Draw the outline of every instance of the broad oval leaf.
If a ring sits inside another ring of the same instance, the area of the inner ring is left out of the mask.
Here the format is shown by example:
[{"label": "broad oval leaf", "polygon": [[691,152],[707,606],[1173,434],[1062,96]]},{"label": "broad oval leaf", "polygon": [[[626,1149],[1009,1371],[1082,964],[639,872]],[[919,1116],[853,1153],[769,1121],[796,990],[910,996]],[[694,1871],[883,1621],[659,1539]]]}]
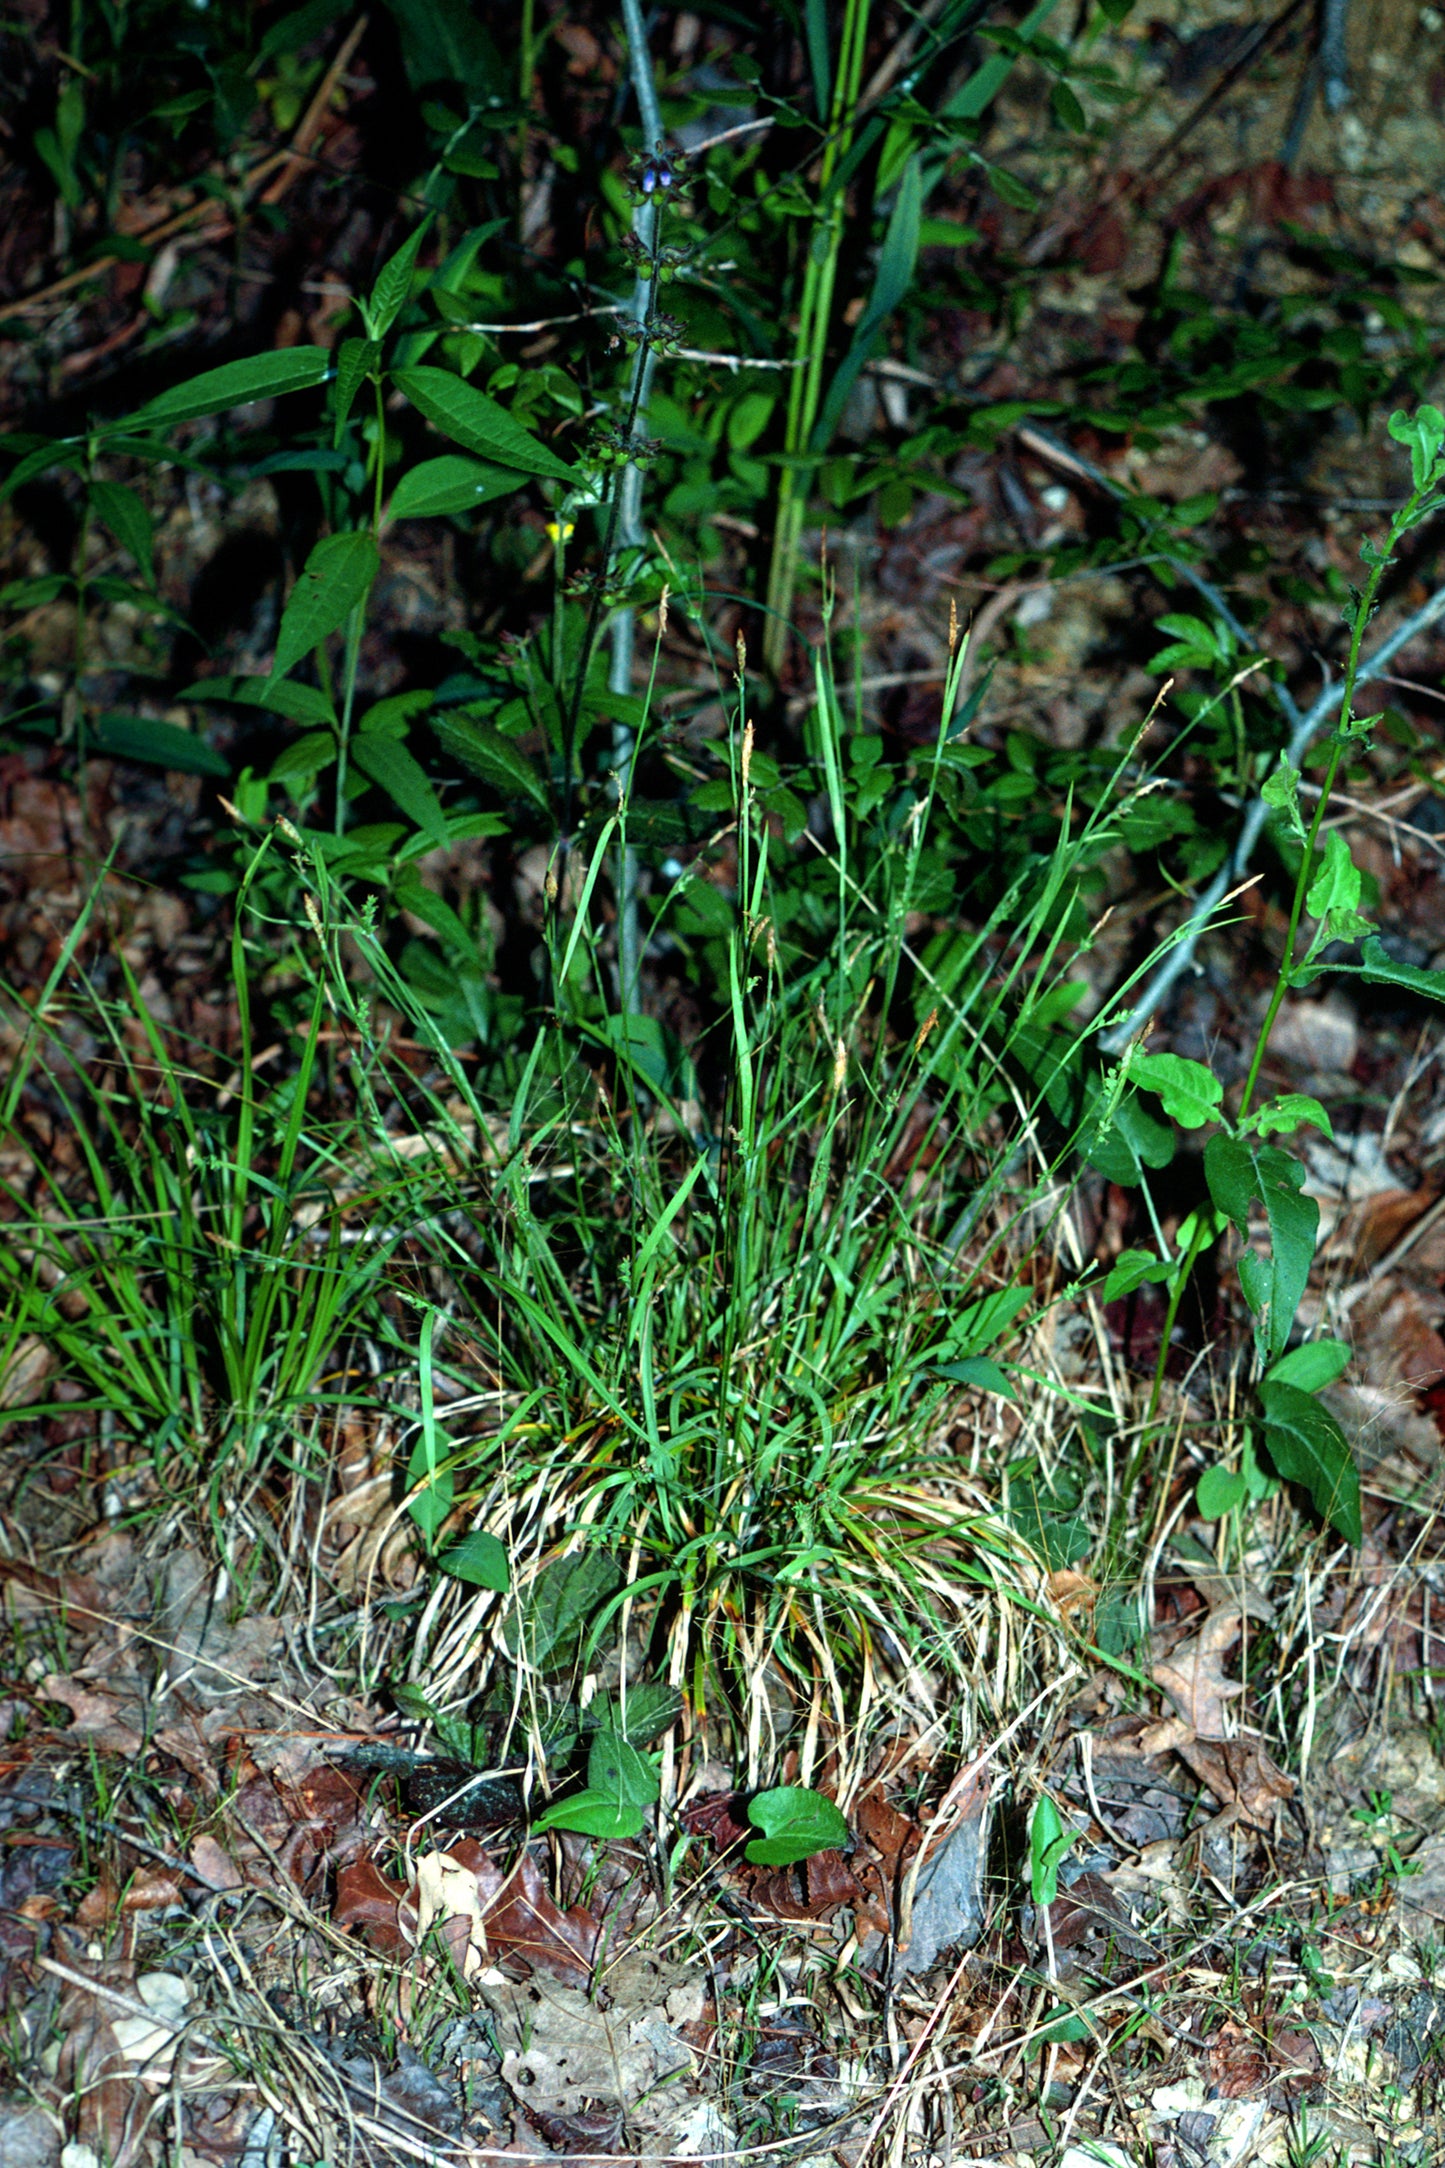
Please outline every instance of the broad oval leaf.
[{"label": "broad oval leaf", "polygon": [[387,508],[387,521],[407,518],[464,514],[485,503],[513,493],[521,486],[522,478],[517,468],[449,453],[420,463],[400,478]]},{"label": "broad oval leaf", "polygon": [[1102,1290],[1103,1301],[1110,1302],[1132,1293],[1145,1284],[1167,1282],[1175,1268],[1173,1264],[1151,1252],[1138,1249],[1130,1249],[1121,1253],[1112,1267]]},{"label": "broad oval leaf", "polygon": [[185,421],[227,411],[266,398],[315,387],[324,381],[332,364],[328,349],[307,345],[253,356],[206,372],[158,396],[131,415],[116,422],[111,428],[173,426]]},{"label": "broad oval leaf", "polygon": [[1346,1343],[1333,1339],[1318,1339],[1291,1349],[1272,1365],[1268,1373],[1268,1382],[1288,1383],[1307,1393],[1318,1393],[1341,1377],[1351,1358],[1352,1350]]},{"label": "broad oval leaf", "polygon": [[440,1570],[465,1583],[505,1593],[510,1585],[509,1561],[505,1546],[496,1536],[484,1530],[474,1530],[441,1553],[435,1561]]},{"label": "broad oval leaf", "polygon": [[1216,1465],[1209,1468],[1200,1476],[1196,1489],[1196,1503],[1200,1516],[1206,1520],[1217,1520],[1241,1503],[1246,1495],[1247,1485],[1243,1473]]},{"label": "broad oval leaf", "polygon": [[1307,1123],[1316,1126],[1333,1140],[1332,1123],[1328,1112],[1315,1097],[1301,1093],[1284,1093],[1258,1107],[1250,1125],[1261,1137],[1276,1133],[1291,1133]]},{"label": "broad oval leaf", "polygon": [[522,427],[503,407],[448,370],[426,365],[396,370],[392,381],[439,432],[480,457],[528,474],[555,479],[574,486],[580,479],[576,471]]},{"label": "broad oval leaf", "polygon": [[1359,1477],[1348,1440],[1336,1419],[1311,1394],[1290,1383],[1267,1377],[1259,1387],[1259,1399],[1265,1415],[1265,1444],[1279,1475],[1304,1487],[1321,1517],[1350,1543],[1358,1548],[1363,1536]]},{"label": "broad oval leaf", "polygon": [[1167,1125],[1145,1108],[1135,1093],[1126,1091],[1110,1121],[1080,1145],[1087,1164],[1121,1187],[1139,1186],[1147,1169],[1167,1167],[1175,1153],[1175,1137]]},{"label": "broad oval leaf", "polygon": [[272,668],[273,677],[281,678],[344,623],[353,608],[363,601],[376,574],[380,557],[371,534],[357,531],[327,536],[314,546],[284,608]]},{"label": "broad oval leaf", "polygon": [[619,1807],[638,1809],[654,1803],[660,1794],[660,1780],[656,1767],[618,1730],[608,1726],[597,1734],[589,1750],[587,1777],[589,1790],[612,1800]]},{"label": "broad oval leaf", "polygon": [[847,1842],[850,1832],[846,1820],[834,1802],[816,1792],[801,1786],[783,1786],[759,1793],[748,1803],[748,1819],[765,1834],[747,1844],[745,1856],[751,1863],[763,1865],[790,1865],[825,1850],[839,1848]]},{"label": "broad oval leaf", "polygon": [[557,1828],[604,1840],[625,1840],[637,1836],[643,1828],[644,1816],[638,1808],[620,1805],[611,1798],[589,1788],[545,1809],[531,1824],[533,1835]]},{"label": "broad oval leaf", "polygon": [[1129,1067],[1130,1081],[1158,1096],[1166,1113],[1186,1128],[1195,1129],[1220,1119],[1223,1084],[1200,1063],[1168,1053],[1136,1055]]},{"label": "broad oval leaf", "polygon": [[1318,1203],[1301,1192],[1305,1170],[1300,1163],[1275,1146],[1218,1133],[1208,1141],[1203,1158],[1206,1178],[1214,1205],[1244,1233],[1254,1205],[1263,1207],[1270,1231],[1269,1281],[1266,1289],[1255,1266],[1247,1275],[1241,1259],[1241,1284],[1255,1312],[1268,1303],[1266,1342],[1270,1355],[1281,1355],[1287,1345],[1290,1328],[1307,1284],[1319,1222]]},{"label": "broad oval leaf", "polygon": [[615,1561],[605,1552],[591,1548],[549,1560],[529,1586],[518,1592],[516,1613],[505,1622],[502,1638],[510,1653],[521,1654],[540,1669],[561,1669],[573,1660],[598,1611],[621,1585],[621,1575]]}]

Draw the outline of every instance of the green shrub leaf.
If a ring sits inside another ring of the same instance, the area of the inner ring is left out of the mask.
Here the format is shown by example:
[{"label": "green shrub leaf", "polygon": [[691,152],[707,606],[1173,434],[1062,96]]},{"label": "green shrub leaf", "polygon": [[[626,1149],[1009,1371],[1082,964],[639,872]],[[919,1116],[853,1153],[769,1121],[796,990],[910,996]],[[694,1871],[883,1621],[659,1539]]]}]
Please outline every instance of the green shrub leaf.
[{"label": "green shrub leaf", "polygon": [[1360,974],[1367,983],[1392,985],[1436,1001],[1445,1002],[1445,972],[1396,962],[1388,954],[1378,936],[1363,941]]},{"label": "green shrub leaf", "polygon": [[1262,1259],[1240,1258],[1240,1283],[1255,1314],[1268,1310],[1264,1325],[1265,1344],[1271,1356],[1282,1353],[1307,1282],[1318,1230],[1319,1210],[1315,1200],[1302,1194],[1304,1166],[1275,1146],[1219,1133],[1205,1147],[1204,1169],[1211,1196],[1218,1210],[1245,1234],[1252,1208],[1262,1206],[1268,1221],[1271,1245],[1267,1279],[1261,1275]]},{"label": "green shrub leaf", "polygon": [[1258,1391],[1265,1418],[1265,1444],[1276,1469],[1285,1479],[1303,1486],[1321,1517],[1355,1547],[1363,1541],[1359,1478],[1350,1447],[1338,1422],[1310,1393],[1275,1377],[1266,1377]]},{"label": "green shrub leaf", "polygon": [[227,411],[266,398],[315,387],[325,380],[332,364],[329,352],[318,345],[283,349],[249,357],[206,372],[158,396],[131,415],[108,426],[112,429],[136,427],[168,428],[193,419]]},{"label": "green shrub leaf", "polygon": [[394,371],[394,383],[439,432],[482,458],[526,474],[555,479],[574,486],[580,478],[575,471],[514,420],[507,410],[450,371],[426,364]]},{"label": "green shrub leaf", "polygon": [[1195,1129],[1220,1119],[1223,1087],[1219,1079],[1200,1063],[1171,1054],[1136,1054],[1129,1066],[1130,1082],[1157,1095],[1167,1114],[1186,1128]]},{"label": "green shrub leaf", "polygon": [[124,485],[98,479],[88,484],[88,495],[96,515],[133,559],[146,584],[153,587],[155,583],[153,525],[150,515],[136,491]]},{"label": "green shrub leaf", "polygon": [[444,753],[507,797],[526,798],[545,811],[549,802],[546,784],[533,762],[514,743],[493,725],[458,715],[438,714],[433,721],[433,731]]},{"label": "green shrub leaf", "polygon": [[387,521],[407,518],[464,514],[487,502],[512,494],[521,486],[522,476],[516,468],[448,453],[419,463],[400,478],[387,507]]},{"label": "green shrub leaf", "polygon": [[177,725],[162,720],[120,712],[106,712],[99,717],[90,736],[90,749],[115,759],[137,762],[175,772],[229,779],[232,772],[229,761],[197,735]]},{"label": "green shrub leaf", "polygon": [[410,296],[412,276],[418,252],[432,221],[429,212],[382,268],[378,275],[368,302],[362,306],[371,341],[383,340]]},{"label": "green shrub leaf", "polygon": [[797,1786],[784,1786],[758,1793],[748,1804],[748,1819],[765,1834],[747,1844],[745,1856],[751,1863],[763,1865],[790,1865],[825,1850],[843,1847],[850,1835],[848,1824],[834,1802],[812,1790]]},{"label": "green shrub leaf", "polygon": [[284,607],[271,673],[279,680],[344,623],[350,612],[366,598],[379,564],[377,547],[370,533],[358,531],[327,536],[316,544]]},{"label": "green shrub leaf", "polygon": [[394,803],[437,847],[446,848],[449,842],[445,814],[432,785],[421,766],[405,746],[381,730],[357,733],[352,742],[352,757],[357,767],[384,790]]},{"label": "green shrub leaf", "polygon": [[465,1583],[505,1593],[510,1585],[509,1561],[505,1547],[497,1537],[484,1530],[474,1530],[441,1553],[435,1561],[440,1570]]}]

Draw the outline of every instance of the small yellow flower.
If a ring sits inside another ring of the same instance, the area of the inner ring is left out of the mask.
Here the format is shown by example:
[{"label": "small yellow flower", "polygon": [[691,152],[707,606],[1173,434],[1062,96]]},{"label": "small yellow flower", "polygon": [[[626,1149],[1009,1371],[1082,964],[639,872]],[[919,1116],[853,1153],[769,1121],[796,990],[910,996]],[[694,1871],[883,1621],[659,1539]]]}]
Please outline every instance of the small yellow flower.
[{"label": "small yellow flower", "polygon": [[554,545],[568,541],[575,531],[575,523],[569,520],[561,522],[553,521],[547,523],[546,533]]}]

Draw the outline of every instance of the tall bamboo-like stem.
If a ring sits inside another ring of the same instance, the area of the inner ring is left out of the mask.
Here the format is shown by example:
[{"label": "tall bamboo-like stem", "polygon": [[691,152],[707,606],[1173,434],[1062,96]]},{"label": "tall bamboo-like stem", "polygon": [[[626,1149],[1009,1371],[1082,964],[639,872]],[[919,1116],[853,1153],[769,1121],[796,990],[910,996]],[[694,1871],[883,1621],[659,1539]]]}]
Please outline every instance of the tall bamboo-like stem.
[{"label": "tall bamboo-like stem", "polygon": [[[640,334],[634,362],[635,375],[630,402],[634,429],[645,433],[655,356],[646,334],[656,287],[659,208],[652,196],[645,196],[634,212],[633,231],[651,260],[652,277],[635,279],[630,309]],[[637,854],[627,840],[624,814],[617,878],[619,1007],[625,1016],[640,1012],[640,949]],[[643,130],[644,152],[660,147],[662,125],[639,0],[622,0],[631,74]],[[629,459],[620,482],[617,545],[623,551],[642,547],[647,540],[642,518],[642,469]],[[635,639],[635,610],[626,604],[617,610],[612,623],[608,691],[621,695],[630,693]],[[613,763],[619,797],[624,807],[630,791],[636,734],[623,722],[613,723]]]},{"label": "tall bamboo-like stem", "polygon": [[798,463],[808,453],[821,399],[823,375],[845,211],[843,191],[837,178],[852,147],[872,0],[847,0],[827,128],[820,164],[817,208],[809,237],[796,332],[784,440],[785,464],[781,470],[767,600],[764,658],[771,675],[778,676],[785,658],[797,567],[797,555],[809,493],[809,473]]}]

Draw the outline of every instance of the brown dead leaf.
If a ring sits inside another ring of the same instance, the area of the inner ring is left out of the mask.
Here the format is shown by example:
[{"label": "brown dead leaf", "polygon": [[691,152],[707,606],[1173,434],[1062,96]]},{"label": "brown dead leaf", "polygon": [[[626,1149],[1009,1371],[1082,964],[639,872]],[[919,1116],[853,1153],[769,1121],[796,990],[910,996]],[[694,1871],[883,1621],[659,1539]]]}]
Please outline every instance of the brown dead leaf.
[{"label": "brown dead leaf", "polygon": [[215,1838],[207,1834],[201,1834],[195,1838],[190,1847],[190,1865],[215,1892],[245,1887],[245,1878],[227,1855]]},{"label": "brown dead leaf", "polygon": [[461,1838],[448,1848],[452,1860],[475,1875],[480,1897],[480,1913],[489,1949],[498,1960],[513,1959],[578,1986],[590,1979],[601,1923],[589,1909],[577,1904],[562,1912],[551,1896],[538,1863],[530,1852],[524,1851],[511,1873],[504,1873],[476,1840]]},{"label": "brown dead leaf", "polygon": [[[75,2137],[112,2168],[128,2168],[136,2160],[145,2118],[107,2003],[89,1988],[71,1984],[62,1998],[55,2023],[61,2042],[56,2078],[65,2097],[77,2103]],[[133,1968],[125,1966],[123,1977],[116,1977],[115,1966],[104,1967],[104,1984],[131,1990]]]},{"label": "brown dead leaf", "polygon": [[856,1904],[862,1896],[860,1885],[840,1852],[833,1850],[816,1853],[794,1867],[745,1867],[739,1875],[755,1908],[780,1920],[811,1921],[827,1919],[843,1905]]},{"label": "brown dead leaf", "polygon": [[1178,1741],[1175,1750],[1224,1807],[1234,1807],[1250,1822],[1260,1826],[1270,1822],[1274,1805],[1295,1795],[1296,1781],[1277,1767],[1258,1738],[1246,1737],[1220,1741],[1196,1738]]},{"label": "brown dead leaf", "polygon": [[1225,2099],[1246,2098],[1259,2092],[1267,2085],[1271,2072],[1271,2062],[1264,2043],[1253,2030],[1227,2019],[1211,2039],[1207,2059],[1212,2083],[1219,2096]]},{"label": "brown dead leaf", "polygon": [[371,1858],[364,1857],[339,1870],[332,1916],[335,1926],[358,1931],[371,1947],[388,1956],[403,1956],[412,1948],[399,1923],[399,1908],[407,1896],[406,1885],[382,1876]]},{"label": "brown dead leaf", "polygon": [[1438,1293],[1426,1294],[1392,1274],[1361,1300],[1351,1316],[1355,1332],[1356,1361],[1365,1383],[1415,1394],[1426,1391],[1445,1376],[1445,1342],[1437,1328],[1442,1306]]},{"label": "brown dead leaf", "polygon": [[1222,1669],[1221,1655],[1239,1639],[1243,1630],[1243,1614],[1237,1609],[1221,1609],[1210,1613],[1197,1634],[1174,1649],[1169,1658],[1152,1666],[1152,1675],[1198,1739],[1221,1739],[1225,1737],[1224,1704],[1244,1692],[1242,1684],[1227,1677]]},{"label": "brown dead leaf", "polygon": [[181,1878],[159,1867],[148,1867],[124,1876],[119,1885],[108,1869],[104,1869],[76,1909],[75,1918],[78,1925],[88,1929],[105,1925],[117,1918],[148,1910],[171,1908],[185,1903],[185,1892]]},{"label": "brown dead leaf", "polygon": [[1421,1218],[1435,1200],[1435,1194],[1429,1187],[1415,1190],[1395,1186],[1368,1196],[1346,1214],[1336,1239],[1336,1247],[1346,1248],[1351,1271],[1363,1273],[1385,1256]]},{"label": "brown dead leaf", "polygon": [[1098,1585],[1087,1576],[1071,1570],[1060,1570],[1049,1574],[1048,1592],[1065,1624],[1080,1622],[1087,1631],[1098,1594]]},{"label": "brown dead leaf", "polygon": [[72,1717],[66,1740],[92,1747],[97,1751],[138,1758],[146,1745],[142,1732],[126,1720],[127,1713],[136,1706],[133,1700],[82,1686],[79,1680],[60,1674],[49,1674],[42,1683],[41,1691],[45,1699],[57,1702],[71,1711]]},{"label": "brown dead leaf", "polygon": [[0,1370],[0,1409],[14,1409],[36,1400],[47,1380],[58,1367],[58,1358],[46,1342],[33,1335],[21,1337]]}]

